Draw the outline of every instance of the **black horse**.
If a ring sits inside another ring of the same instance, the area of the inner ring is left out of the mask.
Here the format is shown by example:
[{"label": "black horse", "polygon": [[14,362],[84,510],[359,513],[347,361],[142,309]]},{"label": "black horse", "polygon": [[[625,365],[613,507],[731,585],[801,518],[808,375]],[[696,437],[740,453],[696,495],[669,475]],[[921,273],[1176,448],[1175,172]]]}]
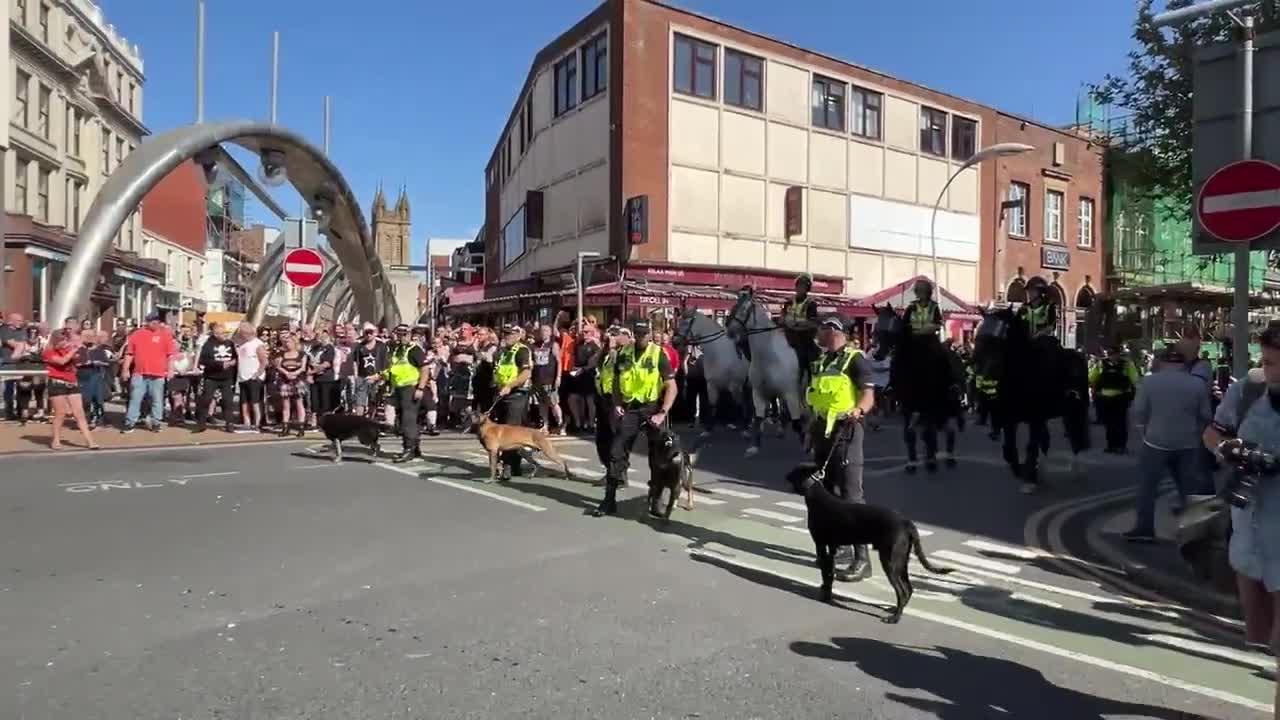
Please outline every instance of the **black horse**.
[{"label": "black horse", "polygon": [[889,305],[876,308],[877,320],[872,334],[876,347],[874,355],[878,361],[891,354],[890,385],[902,411],[904,420],[904,439],[908,454],[907,473],[915,473],[918,461],[916,442],[917,427],[921,430],[925,448],[925,468],[930,472],[936,472],[938,464],[938,429],[946,428],[946,463],[949,468],[956,466],[955,451],[956,432],[950,421],[964,422],[960,401],[964,380],[963,370],[958,357],[941,343],[936,336],[913,337],[902,317]]},{"label": "black horse", "polygon": [[[1052,338],[1031,338],[1027,323],[1010,309],[1004,308],[985,313],[976,333],[973,361],[976,372],[997,381],[997,393],[992,410],[992,425],[1003,434],[1003,456],[1016,476],[1023,481],[1022,492],[1034,492],[1039,484],[1039,456],[1049,449],[1048,420],[1061,417],[1072,453],[1072,468],[1077,469],[1078,454],[1089,448],[1088,399],[1088,373],[1086,357],[1075,351],[1064,349]],[[1020,459],[1017,444],[1017,427],[1024,423],[1028,425],[1029,433],[1025,462]]]}]

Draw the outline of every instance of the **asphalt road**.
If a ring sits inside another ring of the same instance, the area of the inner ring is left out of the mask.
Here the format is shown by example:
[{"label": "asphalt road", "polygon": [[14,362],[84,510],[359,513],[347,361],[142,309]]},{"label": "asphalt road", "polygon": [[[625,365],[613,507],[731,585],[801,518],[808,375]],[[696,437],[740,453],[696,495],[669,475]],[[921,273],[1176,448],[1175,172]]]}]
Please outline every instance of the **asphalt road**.
[{"label": "asphalt road", "polygon": [[[1046,493],[1023,497],[978,432],[958,469],[934,476],[903,477],[897,436],[886,431],[868,438],[868,499],[898,508],[919,522],[931,557],[960,570],[942,580],[913,565],[917,594],[899,626],[879,622],[893,594],[881,579],[839,585],[837,607],[815,601],[817,579],[799,497],[783,493],[778,476],[800,456],[792,440],[769,437],[762,456],[744,461],[740,439],[725,433],[699,459],[697,507],[663,524],[643,519],[643,490],[630,490],[619,518],[586,517],[601,489],[545,471],[498,487],[475,482],[487,469],[470,437],[425,440],[426,460],[403,467],[370,462],[354,451],[341,466],[327,462],[320,442],[4,459],[0,495],[0,717],[7,718],[890,718],[1263,718],[1272,698],[1272,663],[1241,648],[1228,630],[1175,605],[1146,601],[1065,572],[1065,562],[1023,543],[1056,509],[1128,482],[1124,466],[1097,459],[1086,479],[1055,474]],[[558,442],[581,478],[600,475],[589,443]]]}]

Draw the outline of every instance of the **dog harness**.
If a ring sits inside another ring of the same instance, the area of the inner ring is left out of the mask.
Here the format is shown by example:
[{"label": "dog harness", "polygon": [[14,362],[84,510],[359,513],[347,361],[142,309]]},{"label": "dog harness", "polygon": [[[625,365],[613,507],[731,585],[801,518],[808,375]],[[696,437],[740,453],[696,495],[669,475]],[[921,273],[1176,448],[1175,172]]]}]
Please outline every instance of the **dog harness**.
[{"label": "dog harness", "polygon": [[495,364],[493,375],[493,382],[495,387],[503,387],[510,383],[518,376],[520,371],[516,363],[516,355],[523,346],[521,343],[514,343],[500,353]]},{"label": "dog harness", "polygon": [[403,387],[416,384],[420,378],[420,370],[409,362],[408,358],[413,346],[407,343],[396,346],[392,354],[390,365],[385,372],[392,385],[396,387]]},{"label": "dog harness", "polygon": [[617,358],[619,391],[625,403],[649,403],[658,400],[662,383],[659,371],[659,357],[662,350],[655,344],[649,343],[639,357],[635,357],[635,344],[620,349]]},{"label": "dog harness", "polygon": [[822,357],[813,363],[809,385],[806,391],[806,401],[817,416],[825,419],[824,436],[830,437],[836,422],[839,418],[848,414],[857,404],[859,392],[846,373],[848,367],[862,352],[846,344],[843,350],[828,361]]}]

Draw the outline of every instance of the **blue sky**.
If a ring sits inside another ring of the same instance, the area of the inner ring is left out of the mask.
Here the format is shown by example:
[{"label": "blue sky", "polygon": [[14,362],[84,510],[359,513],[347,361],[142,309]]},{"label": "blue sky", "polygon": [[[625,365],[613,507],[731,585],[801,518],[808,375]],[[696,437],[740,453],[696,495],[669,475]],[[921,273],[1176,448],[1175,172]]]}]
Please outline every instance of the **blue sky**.
[{"label": "blue sky", "polygon": [[[470,237],[483,221],[483,168],[536,51],[599,4],[593,0],[494,0],[458,3],[441,0],[384,0],[380,3],[327,0],[207,0],[206,119],[268,117],[271,31],[281,31],[279,122],[321,143],[323,95],[333,97],[332,155],[367,209],[379,181],[394,192],[402,183],[409,188],[417,257],[427,237]],[[1056,124],[1072,122],[1081,84],[1124,69],[1135,9],[1132,0],[1013,0],[869,2],[865,0],[679,0],[678,6],[795,44],[999,108]],[[194,119],[194,0],[99,0],[111,24],[142,49],[145,66],[144,122],[155,133]]]}]

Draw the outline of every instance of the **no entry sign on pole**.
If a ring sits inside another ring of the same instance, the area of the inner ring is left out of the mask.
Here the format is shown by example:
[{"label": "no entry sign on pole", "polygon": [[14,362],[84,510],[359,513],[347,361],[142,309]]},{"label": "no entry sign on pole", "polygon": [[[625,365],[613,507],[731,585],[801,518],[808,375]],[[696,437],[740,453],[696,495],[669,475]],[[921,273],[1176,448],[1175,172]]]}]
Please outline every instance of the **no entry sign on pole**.
[{"label": "no entry sign on pole", "polygon": [[1223,242],[1248,243],[1261,238],[1280,228],[1280,166],[1262,160],[1247,160],[1228,164],[1217,170],[1204,182],[1197,196],[1196,211],[1199,222],[1206,232]]},{"label": "no entry sign on pole", "polygon": [[305,289],[314,288],[320,281],[324,271],[324,260],[317,252],[304,248],[296,248],[289,251],[284,259],[284,277],[292,286]]}]

